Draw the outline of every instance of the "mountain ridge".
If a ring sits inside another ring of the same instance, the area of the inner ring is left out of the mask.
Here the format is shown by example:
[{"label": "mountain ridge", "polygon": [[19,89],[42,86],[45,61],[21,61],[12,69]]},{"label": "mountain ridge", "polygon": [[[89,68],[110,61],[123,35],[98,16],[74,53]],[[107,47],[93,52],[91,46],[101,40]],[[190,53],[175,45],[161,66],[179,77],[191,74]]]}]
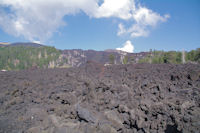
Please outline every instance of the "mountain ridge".
[{"label": "mountain ridge", "polygon": [[19,46],[32,47],[41,47],[46,45],[38,44],[40,43],[28,42],[16,42],[12,43],[4,42],[0,42],[0,46]]}]

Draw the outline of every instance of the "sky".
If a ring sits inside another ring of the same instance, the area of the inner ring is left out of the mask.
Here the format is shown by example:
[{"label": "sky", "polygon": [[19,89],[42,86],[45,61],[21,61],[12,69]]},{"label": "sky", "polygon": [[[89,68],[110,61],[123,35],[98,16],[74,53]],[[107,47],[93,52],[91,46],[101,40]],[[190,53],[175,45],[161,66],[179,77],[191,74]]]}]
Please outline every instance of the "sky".
[{"label": "sky", "polygon": [[82,49],[86,50],[89,49],[98,50],[115,49],[130,52],[136,52],[149,51],[150,49],[163,50],[167,51],[174,50],[179,51],[184,50],[189,51],[200,47],[200,0],[0,0],[0,42],[35,42],[53,46],[59,49]]}]

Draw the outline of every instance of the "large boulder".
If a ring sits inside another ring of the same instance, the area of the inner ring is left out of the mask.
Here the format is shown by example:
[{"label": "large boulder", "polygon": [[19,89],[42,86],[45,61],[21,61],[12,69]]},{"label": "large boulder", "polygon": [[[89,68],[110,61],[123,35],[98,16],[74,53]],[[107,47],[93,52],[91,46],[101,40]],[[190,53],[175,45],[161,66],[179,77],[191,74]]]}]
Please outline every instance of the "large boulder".
[{"label": "large boulder", "polygon": [[112,111],[107,111],[104,113],[109,122],[111,122],[111,124],[114,128],[119,129],[121,129],[123,127],[123,123],[121,119],[117,116],[120,116],[116,113],[118,112]]},{"label": "large boulder", "polygon": [[97,121],[96,117],[94,116],[92,112],[87,109],[82,107],[78,104],[77,106],[76,104],[76,109],[77,115],[80,121],[83,121],[91,123],[96,123]]}]

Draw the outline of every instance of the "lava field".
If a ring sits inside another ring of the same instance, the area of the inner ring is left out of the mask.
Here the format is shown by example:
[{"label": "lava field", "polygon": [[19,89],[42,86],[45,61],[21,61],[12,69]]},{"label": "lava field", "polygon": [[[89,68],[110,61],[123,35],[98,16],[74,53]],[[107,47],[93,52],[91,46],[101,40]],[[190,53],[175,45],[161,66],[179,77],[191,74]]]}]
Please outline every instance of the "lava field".
[{"label": "lava field", "polygon": [[136,64],[104,66],[94,62],[88,62],[86,65],[78,68],[70,68],[42,69],[15,71],[0,72],[0,133],[189,133],[200,133],[200,65],[194,64],[173,65],[171,64]]}]

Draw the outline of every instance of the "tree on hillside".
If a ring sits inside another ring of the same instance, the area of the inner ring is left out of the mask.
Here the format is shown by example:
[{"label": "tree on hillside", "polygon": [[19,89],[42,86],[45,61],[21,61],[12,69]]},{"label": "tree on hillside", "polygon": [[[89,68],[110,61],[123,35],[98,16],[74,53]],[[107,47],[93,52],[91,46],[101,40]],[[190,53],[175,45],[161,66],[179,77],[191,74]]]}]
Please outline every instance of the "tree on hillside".
[{"label": "tree on hillside", "polygon": [[123,64],[127,64],[128,62],[128,56],[125,56],[123,59]]},{"label": "tree on hillside", "polygon": [[114,64],[115,56],[112,54],[110,54],[109,57],[110,64]]}]

